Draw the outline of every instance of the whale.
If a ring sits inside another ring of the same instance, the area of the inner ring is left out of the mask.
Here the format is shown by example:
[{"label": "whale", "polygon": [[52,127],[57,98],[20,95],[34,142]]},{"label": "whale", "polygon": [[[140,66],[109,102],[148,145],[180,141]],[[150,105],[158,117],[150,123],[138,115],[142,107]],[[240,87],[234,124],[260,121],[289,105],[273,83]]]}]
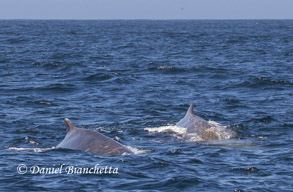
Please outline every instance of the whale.
[{"label": "whale", "polygon": [[201,140],[207,141],[210,140],[218,140],[225,139],[233,137],[235,133],[233,131],[226,129],[226,126],[223,126],[215,122],[211,121],[207,121],[195,115],[193,111],[194,106],[191,104],[188,109],[185,115],[176,125],[176,126],[186,128],[186,135],[195,134],[201,138]]},{"label": "whale", "polygon": [[95,131],[86,129],[82,129],[78,128],[67,118],[64,119],[64,120],[66,127],[67,135],[66,133],[65,138],[55,147],[58,148],[76,150],[102,155],[119,155],[134,154],[124,146],[123,145],[104,135]]}]

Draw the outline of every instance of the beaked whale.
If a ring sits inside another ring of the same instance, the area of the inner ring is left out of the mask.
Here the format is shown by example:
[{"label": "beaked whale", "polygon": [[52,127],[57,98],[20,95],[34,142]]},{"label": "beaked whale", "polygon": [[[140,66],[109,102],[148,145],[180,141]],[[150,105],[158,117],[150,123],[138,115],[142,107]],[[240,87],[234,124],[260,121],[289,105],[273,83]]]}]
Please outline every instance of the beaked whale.
[{"label": "beaked whale", "polygon": [[207,121],[193,114],[193,104],[191,104],[186,114],[176,125],[177,126],[181,127],[186,128],[186,135],[195,133],[197,135],[202,139],[200,140],[219,140],[233,137],[235,133],[233,131],[225,129],[226,127],[216,123],[216,122]]},{"label": "beaked whale", "polygon": [[56,148],[61,148],[84,151],[102,155],[116,155],[129,154],[133,154],[133,153],[121,144],[100,133],[96,132],[97,131],[76,128],[72,122],[67,118],[64,119],[65,122],[67,133],[65,137],[62,142],[57,145]]}]

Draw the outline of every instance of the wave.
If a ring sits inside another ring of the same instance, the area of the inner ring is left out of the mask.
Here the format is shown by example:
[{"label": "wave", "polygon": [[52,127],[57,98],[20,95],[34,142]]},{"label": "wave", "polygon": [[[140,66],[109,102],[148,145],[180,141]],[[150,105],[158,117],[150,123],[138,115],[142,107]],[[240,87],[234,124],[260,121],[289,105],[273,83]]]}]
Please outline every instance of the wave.
[{"label": "wave", "polygon": [[259,77],[257,78],[258,82],[260,82],[266,84],[284,84],[293,85],[293,81],[278,79],[269,78],[263,77]]},{"label": "wave", "polygon": [[156,67],[151,67],[147,70],[154,71],[161,71],[167,73],[180,73],[188,71],[188,69],[180,68],[181,67],[166,66],[160,66]]},{"label": "wave", "polygon": [[88,81],[94,81],[92,82],[100,81],[104,81],[109,80],[115,77],[116,76],[112,74],[100,73],[95,73],[97,74],[92,74],[83,78],[83,80]]},{"label": "wave", "polygon": [[279,86],[282,85],[287,85],[291,86],[293,85],[293,81],[281,79],[277,79],[268,77],[251,77],[250,79],[246,80],[234,85],[236,87],[248,87],[257,88],[266,86],[267,87],[276,88],[276,86],[278,86],[277,88],[284,88]]}]

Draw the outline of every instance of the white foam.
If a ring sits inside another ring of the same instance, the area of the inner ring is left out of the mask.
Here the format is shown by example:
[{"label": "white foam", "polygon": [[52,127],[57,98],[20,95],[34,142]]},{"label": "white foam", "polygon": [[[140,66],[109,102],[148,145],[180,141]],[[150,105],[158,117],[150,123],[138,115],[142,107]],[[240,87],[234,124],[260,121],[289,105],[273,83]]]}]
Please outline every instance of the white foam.
[{"label": "white foam", "polygon": [[55,147],[47,148],[23,148],[11,147],[6,148],[9,150],[18,151],[27,151],[38,152],[42,152],[55,149]]},{"label": "white foam", "polygon": [[129,146],[125,146],[125,147],[135,154],[143,154],[151,152],[151,150],[145,150],[139,149]]},{"label": "white foam", "polygon": [[188,133],[190,134],[186,134],[182,139],[184,139],[189,142],[196,142],[203,141],[203,140],[198,134],[194,133]]},{"label": "white foam", "polygon": [[[163,126],[159,127],[149,128],[144,128],[144,130],[149,132],[152,133],[169,133],[174,134],[174,136],[180,139],[184,139],[184,140],[192,142],[204,141],[206,140],[196,133],[187,133],[187,129],[182,127],[176,126]],[[230,139],[234,137],[235,137],[235,133],[227,128],[227,126],[224,126],[216,122],[212,121],[208,121],[208,123],[212,126],[204,131],[206,132],[210,132],[214,135],[220,140]]]},{"label": "white foam", "polygon": [[182,127],[176,126],[163,126],[159,127],[149,128],[144,128],[144,130],[149,132],[152,133],[174,133],[180,135],[186,134],[187,129]]},{"label": "white foam", "polygon": [[25,140],[29,141],[30,144],[35,145],[39,145],[39,143],[35,141],[31,138],[27,136],[26,135]]}]

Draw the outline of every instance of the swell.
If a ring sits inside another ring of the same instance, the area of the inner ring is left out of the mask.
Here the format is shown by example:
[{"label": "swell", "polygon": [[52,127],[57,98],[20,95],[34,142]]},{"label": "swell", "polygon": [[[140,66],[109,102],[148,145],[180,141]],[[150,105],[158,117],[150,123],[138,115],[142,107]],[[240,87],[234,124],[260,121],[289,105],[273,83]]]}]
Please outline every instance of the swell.
[{"label": "swell", "polygon": [[268,89],[281,90],[285,90],[293,86],[293,81],[285,79],[277,79],[269,77],[258,77],[252,76],[254,77],[250,77],[243,79],[245,80],[239,80],[230,85],[229,86],[229,87],[234,88],[244,88],[263,89]]}]

